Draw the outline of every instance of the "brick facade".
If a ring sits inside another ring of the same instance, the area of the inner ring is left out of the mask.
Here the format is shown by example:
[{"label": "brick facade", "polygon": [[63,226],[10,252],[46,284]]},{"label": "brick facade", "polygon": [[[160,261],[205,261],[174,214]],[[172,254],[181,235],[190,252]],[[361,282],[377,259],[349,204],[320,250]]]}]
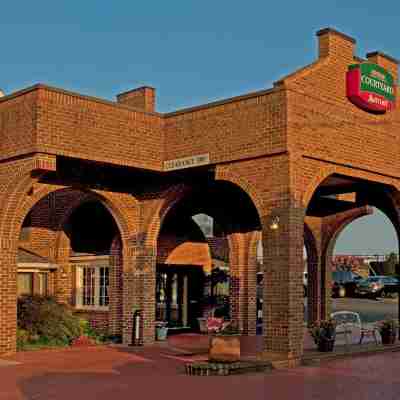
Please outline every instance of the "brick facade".
[{"label": "brick facade", "polygon": [[[143,320],[141,335],[144,344],[154,341],[156,262],[180,264],[189,263],[206,265],[211,261],[207,241],[192,238],[189,219],[200,212],[211,216],[228,242],[231,274],[231,315],[244,334],[255,335],[256,304],[257,241],[263,241],[264,301],[264,350],[261,357],[287,359],[287,365],[297,365],[302,353],[303,333],[303,244],[309,253],[310,292],[309,301],[311,321],[328,316],[330,305],[330,276],[329,259],[337,236],[344,226],[365,213],[368,206],[376,206],[386,213],[398,232],[400,228],[399,214],[400,162],[396,161],[400,146],[398,138],[400,115],[399,108],[385,114],[371,114],[356,107],[346,98],[345,75],[349,65],[368,61],[381,65],[392,73],[397,84],[398,68],[396,60],[380,52],[369,53],[364,60],[355,56],[355,40],[332,29],[318,31],[318,58],[314,63],[281,79],[270,89],[167,114],[155,112],[155,89],[144,87],[120,94],[115,103],[41,85],[37,85],[0,99],[0,244],[0,353],[15,351],[16,314],[16,258],[21,226],[30,212],[29,240],[24,239],[24,245],[59,265],[53,286],[59,300],[74,304],[74,269],[71,263],[71,233],[68,227],[71,216],[84,202],[100,202],[112,217],[117,228],[108,253],[110,257],[110,303],[108,311],[88,313],[93,322],[121,336],[126,344],[131,340],[132,310],[141,309]],[[169,171],[164,168],[164,162],[206,154],[206,165]],[[278,221],[278,229],[271,229],[273,221]]]}]

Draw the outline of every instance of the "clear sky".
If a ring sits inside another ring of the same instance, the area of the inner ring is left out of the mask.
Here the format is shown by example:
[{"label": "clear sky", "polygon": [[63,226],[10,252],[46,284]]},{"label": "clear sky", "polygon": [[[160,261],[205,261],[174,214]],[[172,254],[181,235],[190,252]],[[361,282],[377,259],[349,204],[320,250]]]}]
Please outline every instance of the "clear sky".
[{"label": "clear sky", "polygon": [[[399,34],[400,2],[395,0],[379,3],[368,0],[356,1],[306,1],[284,0],[279,1],[193,0],[114,1],[76,0],[14,0],[2,2],[0,31],[1,43],[0,88],[9,93],[39,82],[86,94],[112,100],[117,93],[142,85],[154,86],[157,90],[158,111],[164,112],[265,88],[286,74],[313,61],[316,56],[316,30],[327,27],[333,27],[357,39],[357,55],[364,56],[367,52],[380,50],[400,59]],[[394,248],[393,229],[378,215],[361,220],[342,235],[350,238],[344,242],[340,236],[336,252],[362,252],[377,253],[388,252]]]}]

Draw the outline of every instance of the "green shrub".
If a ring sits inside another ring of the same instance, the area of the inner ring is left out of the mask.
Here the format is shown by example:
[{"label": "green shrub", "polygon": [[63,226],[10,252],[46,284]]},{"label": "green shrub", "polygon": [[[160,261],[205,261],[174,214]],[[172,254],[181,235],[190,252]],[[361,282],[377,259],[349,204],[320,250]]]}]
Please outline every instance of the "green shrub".
[{"label": "green shrub", "polygon": [[29,335],[28,331],[27,331],[23,329],[17,329],[17,349],[20,350],[24,349],[28,343],[30,338]]},{"label": "green shrub", "polygon": [[54,298],[35,295],[36,296],[24,296],[18,299],[18,328],[27,331],[31,342],[39,341],[44,344],[55,345],[64,345],[68,344],[75,338],[80,336],[81,330],[79,319],[73,315],[71,311],[67,306],[57,303]]},{"label": "green shrub", "polygon": [[84,318],[80,318],[79,322],[81,331],[81,335],[88,337],[94,340],[97,344],[108,343],[122,343],[122,337],[119,335],[115,335],[109,334],[106,330],[94,327],[89,321]]}]

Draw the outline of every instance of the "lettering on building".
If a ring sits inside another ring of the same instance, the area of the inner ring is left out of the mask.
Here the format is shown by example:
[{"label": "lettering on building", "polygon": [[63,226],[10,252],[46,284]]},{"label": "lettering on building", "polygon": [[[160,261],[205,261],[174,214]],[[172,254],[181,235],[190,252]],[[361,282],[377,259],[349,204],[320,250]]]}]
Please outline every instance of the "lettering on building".
[{"label": "lettering on building", "polygon": [[164,171],[172,171],[182,169],[199,166],[206,165],[210,163],[209,153],[204,154],[187,157],[176,159],[165,161],[163,166]]},{"label": "lettering on building", "polygon": [[380,66],[372,63],[362,63],[349,66],[346,79],[347,87],[347,96],[352,103],[365,110],[375,113],[384,113],[395,108],[395,89],[393,77],[390,73]]}]

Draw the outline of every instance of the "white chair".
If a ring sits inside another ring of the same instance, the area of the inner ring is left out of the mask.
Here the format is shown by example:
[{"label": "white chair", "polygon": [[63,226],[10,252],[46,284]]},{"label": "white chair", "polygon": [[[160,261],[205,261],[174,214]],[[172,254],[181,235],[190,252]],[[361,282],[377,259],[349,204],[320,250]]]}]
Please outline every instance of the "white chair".
[{"label": "white chair", "polygon": [[344,335],[346,346],[352,343],[352,335],[354,330],[359,330],[360,334],[362,329],[361,320],[359,314],[355,312],[349,311],[338,311],[331,314],[331,318],[336,322],[336,336]]},{"label": "white chair", "polygon": [[[337,324],[336,329],[336,335],[343,335],[347,346],[352,343],[352,336],[354,331],[358,330],[360,335],[359,344],[362,344],[364,337],[374,336],[373,337],[377,345],[378,341],[376,335],[376,328],[374,327],[369,328],[363,327],[359,314],[355,312],[349,311],[338,311],[331,314],[331,318],[335,320]],[[350,343],[348,342],[350,337]]]}]

